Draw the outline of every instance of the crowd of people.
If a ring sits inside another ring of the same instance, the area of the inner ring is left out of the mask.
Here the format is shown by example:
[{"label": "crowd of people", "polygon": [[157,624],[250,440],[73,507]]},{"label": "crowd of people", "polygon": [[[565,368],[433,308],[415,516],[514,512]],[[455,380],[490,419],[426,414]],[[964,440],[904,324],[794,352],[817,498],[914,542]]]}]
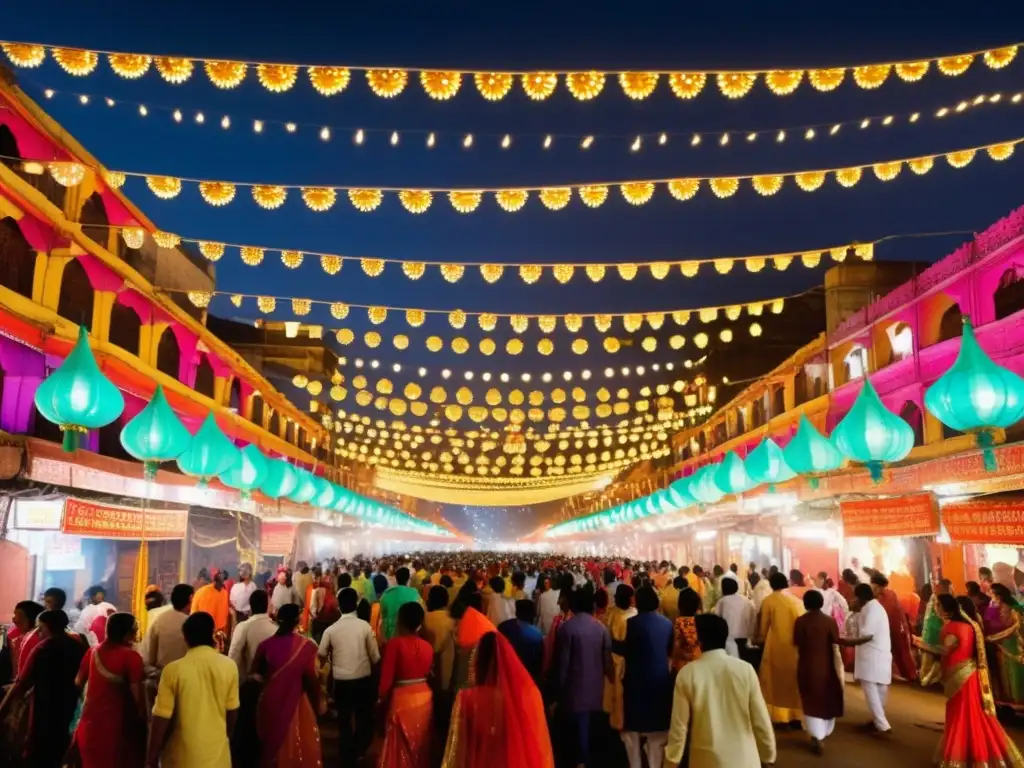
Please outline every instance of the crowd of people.
[{"label": "crowd of people", "polygon": [[940,751],[943,765],[1024,765],[1024,761],[996,718],[1000,708],[1024,702],[1024,663],[1016,573],[1009,565],[983,570],[962,597],[944,580],[916,592],[894,589],[884,573],[846,570],[840,580],[733,564],[727,568],[516,554],[474,552],[303,563],[254,581],[252,566],[243,563],[232,580],[226,570],[204,570],[195,584],[177,584],[167,596],[153,586],[147,592],[145,617],[117,611],[98,584],[88,590],[81,608],[69,614],[63,590],[48,589],[40,602],[19,601],[0,658],[0,768],[114,767],[322,766],[320,723],[337,720],[339,765],[366,766],[371,754],[381,768],[540,768],[590,765],[596,740],[613,731],[628,768],[686,765],[696,768],[740,768],[774,764],[778,730],[805,730],[809,749],[820,755],[844,709],[846,678],[858,681],[872,718],[860,729],[880,739],[891,738],[885,700],[894,677],[943,684],[948,710]]}]

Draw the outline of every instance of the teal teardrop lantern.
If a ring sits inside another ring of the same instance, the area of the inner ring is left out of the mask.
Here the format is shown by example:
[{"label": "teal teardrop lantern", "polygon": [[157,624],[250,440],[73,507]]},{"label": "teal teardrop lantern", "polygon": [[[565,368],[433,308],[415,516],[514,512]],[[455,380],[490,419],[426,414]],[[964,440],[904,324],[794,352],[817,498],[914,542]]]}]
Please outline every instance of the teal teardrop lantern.
[{"label": "teal teardrop lantern", "polygon": [[276,499],[290,494],[295,491],[299,483],[299,477],[295,468],[282,459],[269,459],[266,463],[266,474],[259,488],[262,493],[271,498]]},{"label": "teal teardrop lantern", "polygon": [[318,489],[314,481],[314,476],[308,471],[302,468],[296,468],[298,478],[298,482],[294,491],[287,496],[288,499],[299,504],[304,504],[310,502],[316,494]]},{"label": "teal teardrop lantern", "polygon": [[713,478],[715,484],[725,495],[732,494],[740,494],[752,489],[754,485],[747,473],[742,459],[733,451],[728,451],[714,473]]},{"label": "teal teardrop lantern", "polygon": [[315,506],[325,509],[330,509],[334,504],[338,496],[337,487],[325,478],[321,477],[314,477],[314,482],[316,485],[316,492],[311,503]]},{"label": "teal teardrop lantern", "polygon": [[977,341],[969,317],[964,316],[961,346],[955,362],[924,394],[924,403],[927,409],[946,426],[962,432],[974,434],[977,444],[983,449],[984,465],[987,471],[995,471],[997,467],[993,447],[993,429],[1007,429],[1024,417],[1024,379],[1006,368],[995,363],[981,348]]},{"label": "teal teardrop lantern", "polygon": [[253,443],[240,450],[240,458],[225,472],[220,475],[218,479],[226,486],[240,490],[242,499],[248,499],[252,491],[261,486],[267,477],[269,462]]},{"label": "teal teardrop lantern", "polygon": [[750,453],[745,461],[745,468],[748,476],[754,484],[769,484],[769,491],[774,492],[776,484],[788,481],[796,476],[794,470],[786,463],[782,449],[770,438],[765,437]]},{"label": "teal teardrop lantern", "polygon": [[49,421],[58,425],[63,434],[63,449],[71,453],[79,447],[82,436],[92,429],[98,429],[115,421],[123,413],[124,401],[121,391],[102,374],[90,348],[86,328],[81,326],[76,344],[60,366],[41,382],[35,393],[34,402],[40,414]]},{"label": "teal teardrop lantern", "polygon": [[914,446],[914,430],[901,418],[886,408],[869,380],[865,380],[862,388],[850,410],[833,431],[832,439],[841,453],[853,460],[866,465],[874,482],[881,482],[883,463],[899,461],[906,457]]},{"label": "teal teardrop lantern", "polygon": [[678,511],[696,504],[696,500],[693,495],[690,489],[690,482],[691,478],[685,477],[673,481],[666,490],[665,501],[674,508],[672,511]]},{"label": "teal teardrop lantern", "polygon": [[703,504],[712,504],[722,499],[725,495],[716,483],[715,476],[720,465],[715,463],[704,467],[697,471],[691,478],[689,489],[696,502]]},{"label": "teal teardrop lantern", "polygon": [[[833,471],[842,466],[844,458],[834,444],[817,430],[806,416],[801,414],[797,432],[782,450],[783,458],[786,464],[795,472],[802,475],[813,475]],[[810,488],[818,488],[818,478],[809,477]]]},{"label": "teal teardrop lantern", "polygon": [[144,462],[144,477],[151,481],[155,476],[160,463],[174,460],[187,450],[192,440],[192,436],[176,415],[166,399],[162,387],[158,385],[150,402],[124,426],[120,434],[120,442],[127,452],[136,459]]},{"label": "teal teardrop lantern", "polygon": [[209,480],[226,472],[239,460],[241,452],[217,425],[212,412],[207,415],[200,428],[192,438],[190,445],[177,459],[177,464],[184,474],[199,478],[199,487],[205,487]]}]

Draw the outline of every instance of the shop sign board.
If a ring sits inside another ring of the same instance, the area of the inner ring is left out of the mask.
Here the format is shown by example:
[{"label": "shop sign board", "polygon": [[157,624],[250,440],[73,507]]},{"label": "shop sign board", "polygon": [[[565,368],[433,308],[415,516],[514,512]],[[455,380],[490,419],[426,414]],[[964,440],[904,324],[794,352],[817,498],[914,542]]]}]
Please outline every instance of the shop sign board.
[{"label": "shop sign board", "polygon": [[942,520],[951,541],[963,543],[1000,544],[1024,545],[1024,498],[1017,497],[1004,499],[968,501],[946,504],[942,510]]},{"label": "shop sign board", "polygon": [[188,511],[144,510],[135,508],[104,505],[69,497],[65,500],[61,530],[65,533],[85,537],[115,539],[175,540],[185,538]]},{"label": "shop sign board", "polygon": [[264,521],[261,526],[260,539],[260,550],[264,555],[279,556],[288,556],[294,548],[296,525],[292,523],[276,522],[268,522]]},{"label": "shop sign board", "polygon": [[929,536],[938,534],[940,529],[938,506],[935,496],[929,492],[902,496],[855,501],[841,501],[840,506],[845,538],[860,537],[878,538],[885,537]]},{"label": "shop sign board", "polygon": [[63,512],[64,498],[46,500],[14,499],[14,519],[13,528],[21,530],[60,530]]}]

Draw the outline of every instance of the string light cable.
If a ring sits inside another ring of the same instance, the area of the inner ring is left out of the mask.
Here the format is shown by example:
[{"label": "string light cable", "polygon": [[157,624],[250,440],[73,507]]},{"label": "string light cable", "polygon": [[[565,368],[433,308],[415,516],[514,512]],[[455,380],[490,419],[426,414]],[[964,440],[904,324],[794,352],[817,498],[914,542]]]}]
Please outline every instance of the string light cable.
[{"label": "string light cable", "polygon": [[[378,209],[386,196],[395,196],[409,213],[424,213],[430,208],[435,194],[445,195],[454,211],[466,214],[477,211],[485,194],[491,196],[504,211],[513,212],[521,210],[532,193],[538,197],[545,208],[552,211],[563,210],[576,195],[588,208],[599,208],[608,199],[611,188],[617,188],[624,200],[632,206],[642,206],[652,199],[656,190],[662,189],[677,201],[691,201],[705,185],[717,199],[732,198],[744,183],[761,196],[773,196],[781,190],[788,179],[805,192],[815,192],[831,177],[844,189],[856,186],[870,169],[880,182],[893,181],[906,166],[915,175],[925,175],[934,168],[936,159],[944,157],[950,167],[960,170],[970,164],[980,152],[986,154],[995,162],[1011,158],[1016,147],[1024,138],[1017,137],[1001,141],[938,153],[878,161],[845,167],[714,177],[706,176],[567,183],[545,186],[458,188],[427,187],[416,189],[392,187],[307,186],[293,183],[285,184],[163,176],[143,172],[94,169],[110,187],[120,188],[128,177],[143,178],[155,196],[162,200],[176,199],[186,184],[195,186],[205,202],[214,207],[226,206],[235,200],[239,188],[247,189],[258,206],[268,211],[284,206],[290,192],[297,191],[308,208],[318,212],[330,210],[342,192],[357,211],[370,212]],[[25,160],[10,157],[37,172],[48,170],[56,181],[65,186],[75,186],[83,181],[90,169],[76,161]]]},{"label": "string light cable", "polygon": [[538,145],[546,150],[568,146],[583,151],[610,143],[623,145],[633,153],[652,148],[662,148],[681,140],[694,150],[707,146],[727,148],[741,142],[750,143],[768,140],[774,145],[782,144],[788,139],[809,141],[833,138],[855,128],[859,130],[884,128],[896,125],[924,125],[927,119],[937,120],[972,113],[980,106],[1012,106],[1024,103],[1024,92],[1005,95],[1001,93],[982,94],[947,105],[899,113],[874,114],[836,122],[820,122],[764,129],[727,128],[697,131],[657,130],[632,133],[587,133],[583,134],[450,131],[416,128],[380,128],[271,119],[242,115],[209,116],[203,111],[120,99],[77,91],[67,92],[32,83],[48,101],[63,96],[84,107],[103,105],[109,108],[125,108],[140,119],[170,119],[178,125],[217,125],[226,130],[249,126],[253,133],[261,135],[312,137],[321,142],[329,142],[341,136],[349,136],[355,147],[371,147],[373,137],[391,147],[405,146],[408,139],[416,139],[428,151],[446,144],[470,150],[486,142],[506,150]]},{"label": "string light cable", "polygon": [[290,92],[303,72],[315,92],[331,97],[346,90],[356,72],[361,73],[374,96],[391,99],[405,92],[410,80],[416,79],[429,99],[451,101],[462,89],[463,80],[471,80],[485,101],[496,102],[506,98],[517,82],[530,101],[545,101],[562,85],[578,101],[590,101],[604,93],[607,80],[617,80],[623,94],[631,100],[643,100],[651,96],[663,80],[678,99],[689,100],[699,96],[712,79],[725,99],[739,99],[749,94],[760,80],[773,95],[786,96],[796,92],[805,81],[817,92],[832,92],[849,79],[859,88],[872,91],[892,79],[916,84],[934,69],[947,77],[963,76],[978,59],[991,70],[1005,70],[1017,57],[1019,43],[945,56],[840,67],[786,70],[769,68],[745,70],[654,71],[585,70],[581,71],[517,71],[449,70],[352,64],[298,65],[293,63],[220,59],[204,59],[62,47],[32,42],[0,41],[1,48],[15,67],[32,69],[41,66],[49,55],[69,76],[84,77],[95,73],[103,56],[113,72],[124,79],[139,80],[152,69],[168,84],[179,85],[191,79],[199,63],[211,84],[225,90],[239,87],[253,70],[257,80],[270,93]]}]

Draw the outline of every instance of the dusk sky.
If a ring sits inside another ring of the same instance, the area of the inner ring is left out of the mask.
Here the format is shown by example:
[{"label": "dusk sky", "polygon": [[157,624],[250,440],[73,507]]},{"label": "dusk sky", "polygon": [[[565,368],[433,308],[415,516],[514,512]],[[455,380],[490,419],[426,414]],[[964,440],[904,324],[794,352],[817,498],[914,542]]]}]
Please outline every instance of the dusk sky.
[{"label": "dusk sky", "polygon": [[[726,100],[711,82],[696,100],[681,101],[661,82],[652,98],[634,103],[610,80],[597,100],[577,102],[561,86],[547,102],[531,102],[517,86],[501,103],[485,102],[469,81],[451,102],[431,101],[415,81],[391,101],[372,96],[359,72],[344,93],[324,98],[304,78],[286,94],[270,94],[251,73],[235,91],[217,91],[199,71],[185,85],[167,85],[153,70],[136,82],[114,76],[104,61],[92,77],[72,78],[50,61],[37,70],[16,70],[20,85],[109,168],[179,176],[276,183],[419,187],[547,185],[682,176],[743,174],[828,168],[946,151],[1024,136],[1024,103],[986,105],[938,120],[934,111],[983,94],[1024,91],[1024,54],[1003,71],[992,71],[978,61],[960,78],[931,73],[914,85],[894,77],[874,92],[846,83],[830,94],[803,85],[793,96],[775,97],[761,83],[743,100]],[[483,69],[612,69],[813,68],[950,54],[1024,41],[1024,3],[867,3],[841,4],[734,3],[724,4],[294,3],[207,3],[51,2],[14,5],[5,10],[2,38],[119,51],[317,64]],[[575,200],[563,211],[550,212],[533,199],[520,213],[505,213],[488,198],[473,215],[461,215],[439,197],[424,215],[408,214],[392,196],[374,213],[358,213],[343,199],[325,214],[309,211],[295,194],[276,212],[259,209],[244,188],[225,209],[205,205],[193,185],[173,201],[158,201],[138,178],[124,189],[160,228],[185,236],[287,249],[402,259],[559,262],[676,260],[815,249],[888,235],[984,228],[1024,201],[1018,156],[999,164],[980,154],[968,168],[955,171],[942,160],[923,178],[905,170],[896,181],[881,184],[870,173],[852,190],[830,181],[810,195],[789,184],[775,196],[761,198],[747,187],[726,201],[703,191],[690,202],[677,202],[661,189],[645,207],[629,206],[614,189],[603,207],[592,211]],[[232,253],[216,266],[219,290],[443,309],[566,313],[664,310],[754,300],[801,291],[821,283],[823,269],[719,276],[619,279],[525,286],[509,273],[494,287],[470,273],[453,287],[434,274],[412,283],[396,267],[372,280],[351,263],[330,279],[310,260],[298,270],[286,270],[274,252],[261,268],[244,267]],[[416,333],[396,319],[379,328],[384,334],[410,333],[415,344],[404,354],[382,345],[380,362],[512,371],[622,364],[604,354],[484,358],[471,352],[456,361],[427,353],[416,339],[448,327],[442,318]],[[936,261],[967,237],[895,240],[878,248],[878,259]],[[787,130],[781,145],[770,136],[721,148],[710,134],[697,149],[689,145],[692,132]],[[893,126],[845,126],[837,136],[805,141],[797,128],[892,114]],[[628,151],[632,135],[663,131],[674,134],[663,148],[650,138],[638,153]],[[276,124],[256,135],[254,119],[301,124],[293,136]],[[245,319],[256,317],[221,300],[212,311]],[[596,135],[592,149],[580,151],[578,136]],[[351,140],[358,127],[370,131],[362,147]],[[308,319],[337,326],[324,309]],[[331,142],[318,139],[318,126],[332,126]],[[438,146],[427,150],[423,137],[437,131]],[[466,132],[477,138],[471,151],[460,146]],[[186,115],[180,126],[168,116],[177,107]],[[539,146],[547,133],[557,136],[550,150]],[[357,334],[369,327],[361,317],[350,325]],[[207,116],[202,127],[189,118],[199,109]],[[218,127],[223,114],[233,121],[229,131]],[[138,116],[138,102],[151,108],[148,118]],[[923,118],[911,126],[905,118],[917,110]],[[387,141],[392,130],[402,137],[396,148]],[[498,145],[505,133],[513,138],[509,150]],[[75,93],[95,97],[81,107]],[[481,333],[466,326],[471,342]]]}]

